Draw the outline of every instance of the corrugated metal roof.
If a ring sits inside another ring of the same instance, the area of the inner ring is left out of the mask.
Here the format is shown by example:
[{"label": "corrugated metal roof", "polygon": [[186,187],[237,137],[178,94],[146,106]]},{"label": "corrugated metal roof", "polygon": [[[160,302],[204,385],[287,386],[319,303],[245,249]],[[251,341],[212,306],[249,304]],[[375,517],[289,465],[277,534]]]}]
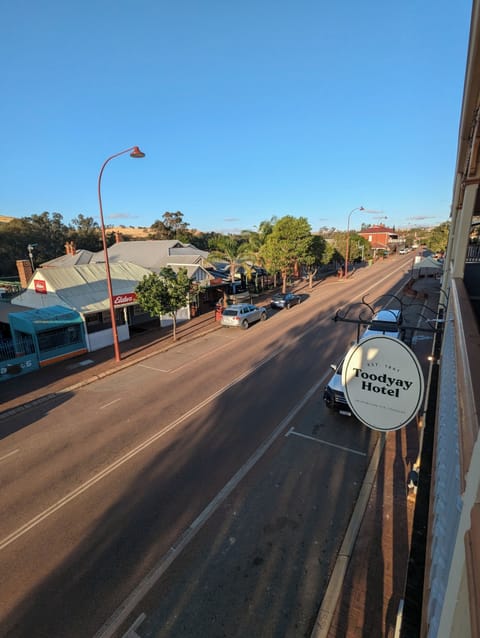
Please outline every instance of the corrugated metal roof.
[{"label": "corrugated metal roof", "polygon": [[[47,283],[47,288],[55,292],[48,292],[48,305],[46,295],[39,296],[43,304],[38,303],[39,295],[35,290],[34,286],[35,274],[32,278],[27,289],[16,297],[16,301],[21,301],[30,307],[51,306],[52,302],[72,308],[82,313],[100,312],[109,309],[105,264],[89,264],[85,265],[63,268],[46,268],[38,271]],[[148,269],[128,262],[123,262],[116,264],[110,264],[110,271],[114,296],[134,292],[138,282],[151,273]]]},{"label": "corrugated metal roof", "polygon": [[198,264],[202,264],[204,258],[200,255],[184,254],[178,254],[176,253],[169,256],[166,265],[178,264],[189,265]]},{"label": "corrugated metal roof", "polygon": [[76,253],[72,255],[70,254],[65,254],[57,258],[48,261],[41,264],[41,268],[52,267],[69,267],[77,265],[82,265],[86,264],[91,263],[93,256],[97,254],[91,251],[81,249],[76,251]]},{"label": "corrugated metal roof", "polygon": [[1,301],[0,304],[0,323],[4,323],[9,324],[9,314],[16,312],[23,312],[30,309],[22,305],[6,302]]},{"label": "corrugated metal roof", "polygon": [[[147,240],[141,241],[120,242],[108,248],[109,260],[111,264],[126,261],[140,265],[154,272],[157,272],[168,264],[174,254],[182,255],[185,259],[185,255],[204,257],[207,253],[190,245],[174,240]],[[97,263],[104,261],[103,251],[96,254],[92,260]]]},{"label": "corrugated metal roof", "polygon": [[[208,257],[208,252],[201,250],[190,244],[185,244],[176,240],[141,240],[116,243],[108,248],[109,259],[110,263],[128,262],[137,264],[155,272],[166,266],[169,262],[174,262],[177,257],[184,263],[199,263]],[[103,250],[96,252],[80,249],[73,255],[66,254],[42,264],[42,268],[65,267],[70,267],[78,265],[84,265],[92,263],[96,264],[105,262]]]}]

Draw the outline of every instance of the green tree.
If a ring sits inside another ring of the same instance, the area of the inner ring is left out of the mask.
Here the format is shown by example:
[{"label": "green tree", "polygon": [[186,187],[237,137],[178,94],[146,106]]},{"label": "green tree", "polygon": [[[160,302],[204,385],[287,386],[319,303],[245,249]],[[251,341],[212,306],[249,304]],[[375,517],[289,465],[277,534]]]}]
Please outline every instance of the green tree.
[{"label": "green tree", "polygon": [[149,239],[162,240],[171,239],[170,231],[161,220],[156,220],[150,227]]},{"label": "green tree", "polygon": [[248,244],[230,235],[219,235],[211,241],[211,250],[207,259],[212,262],[225,262],[229,264],[230,280],[233,284],[237,270],[248,261]]},{"label": "green tree", "polygon": [[262,243],[264,243],[268,235],[270,235],[278,219],[276,216],[272,216],[270,220],[262,220],[258,226],[258,234]]},{"label": "green tree", "polygon": [[183,221],[183,214],[179,211],[173,213],[166,211],[163,215],[161,220],[156,220],[151,226],[151,230],[150,237],[153,239],[159,239],[163,240],[168,239],[178,239],[179,241],[188,242],[191,238],[191,234],[188,228],[189,224]]},{"label": "green tree", "polygon": [[262,246],[260,250],[261,257],[265,267],[267,271],[273,278],[273,285],[276,289],[277,283],[277,276],[281,269],[281,262],[279,253],[276,246],[275,242],[271,241],[266,241]]},{"label": "green tree", "polygon": [[313,279],[318,270],[321,265],[329,262],[325,262],[326,254],[327,253],[326,248],[327,243],[323,237],[318,235],[313,235],[310,249],[308,253],[304,256],[303,263],[305,267],[309,281],[309,289],[312,290],[313,286]]},{"label": "green tree", "polygon": [[33,246],[32,254],[34,267],[44,262],[60,256],[65,253],[65,244],[68,238],[68,228],[63,222],[63,216],[58,213],[43,212],[39,215],[35,214],[30,216],[13,220],[6,224],[2,224],[0,228],[0,260],[3,275],[16,275],[16,260],[29,258],[28,245]]},{"label": "green tree", "polygon": [[431,230],[426,239],[426,244],[429,249],[433,252],[442,252],[446,251],[447,246],[450,227],[450,222],[445,222],[431,229]]},{"label": "green tree", "polygon": [[282,278],[282,291],[286,293],[287,283],[287,279],[293,274],[298,274],[300,264],[304,263],[312,251],[313,238],[312,238],[310,225],[305,217],[296,218],[292,216],[285,216],[277,221],[273,227],[272,232],[267,236],[263,253],[267,262],[274,263],[278,265]]},{"label": "green tree", "polygon": [[68,239],[74,243],[76,248],[96,252],[100,251],[102,248],[102,239],[100,225],[91,217],[80,214],[70,222],[68,233]]},{"label": "green tree", "polygon": [[164,315],[168,315],[172,317],[173,334],[173,340],[176,341],[176,332],[177,316],[178,310],[187,306],[189,299],[189,295],[192,285],[187,273],[187,268],[180,268],[177,273],[170,267],[164,267],[158,274],[154,273],[144,277],[138,284],[135,290],[140,307],[149,313],[152,317]]}]

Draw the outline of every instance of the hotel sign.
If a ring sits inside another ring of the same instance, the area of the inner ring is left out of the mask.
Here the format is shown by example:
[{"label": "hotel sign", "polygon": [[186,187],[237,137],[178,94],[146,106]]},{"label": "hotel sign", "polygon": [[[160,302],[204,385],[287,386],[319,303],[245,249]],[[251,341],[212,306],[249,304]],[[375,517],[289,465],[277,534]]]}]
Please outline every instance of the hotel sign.
[{"label": "hotel sign", "polygon": [[371,336],[352,346],[345,358],[342,373],[342,381],[345,391],[345,398],[353,413],[361,422],[375,430],[386,431],[398,429],[408,424],[419,411],[424,396],[424,377],[419,361],[411,349],[399,339],[385,336]]}]

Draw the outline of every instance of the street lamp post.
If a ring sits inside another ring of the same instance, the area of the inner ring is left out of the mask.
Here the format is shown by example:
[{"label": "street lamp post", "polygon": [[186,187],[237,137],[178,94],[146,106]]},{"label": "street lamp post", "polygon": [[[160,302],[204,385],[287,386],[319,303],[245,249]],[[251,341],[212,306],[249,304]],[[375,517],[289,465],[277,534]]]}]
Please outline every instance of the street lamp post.
[{"label": "street lamp post", "polygon": [[135,158],[142,158],[146,155],[140,150],[138,146],[134,146],[117,153],[107,158],[101,168],[98,179],[98,195],[100,216],[102,240],[105,262],[107,285],[110,311],[115,359],[119,363],[121,360],[117,327],[116,323],[112,284],[107,246],[101,194],[101,181],[104,170],[109,161],[130,151],[130,157]]},{"label": "street lamp post", "polygon": [[349,239],[350,221],[352,213],[358,210],[361,211],[365,210],[363,206],[360,206],[355,208],[351,210],[348,216],[347,225],[346,249],[345,254],[345,265],[344,276],[346,280],[348,276],[348,269],[349,247]]}]

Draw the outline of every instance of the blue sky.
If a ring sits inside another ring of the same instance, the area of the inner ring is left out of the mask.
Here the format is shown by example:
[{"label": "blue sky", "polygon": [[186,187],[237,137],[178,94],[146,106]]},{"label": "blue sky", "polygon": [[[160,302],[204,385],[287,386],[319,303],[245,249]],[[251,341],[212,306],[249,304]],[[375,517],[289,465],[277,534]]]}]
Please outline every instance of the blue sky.
[{"label": "blue sky", "polygon": [[[324,226],[346,229],[348,213],[358,205],[379,212],[388,226],[436,224],[449,218],[472,3],[466,0],[406,0],[394,3],[387,0],[288,0],[244,0],[240,3],[223,0],[18,0],[1,3],[0,39],[3,88],[0,103],[3,151],[0,155],[0,214],[21,217],[46,211],[62,213],[66,224],[80,213],[98,219],[97,179],[103,162],[112,155],[137,144],[147,154],[144,160],[134,160],[125,155],[109,161],[101,181],[105,224],[148,226],[168,211],[181,211],[190,227],[206,231],[233,232],[254,227],[264,220],[288,214],[307,217],[314,231]],[[375,215],[355,214],[351,228],[375,221]]]}]

